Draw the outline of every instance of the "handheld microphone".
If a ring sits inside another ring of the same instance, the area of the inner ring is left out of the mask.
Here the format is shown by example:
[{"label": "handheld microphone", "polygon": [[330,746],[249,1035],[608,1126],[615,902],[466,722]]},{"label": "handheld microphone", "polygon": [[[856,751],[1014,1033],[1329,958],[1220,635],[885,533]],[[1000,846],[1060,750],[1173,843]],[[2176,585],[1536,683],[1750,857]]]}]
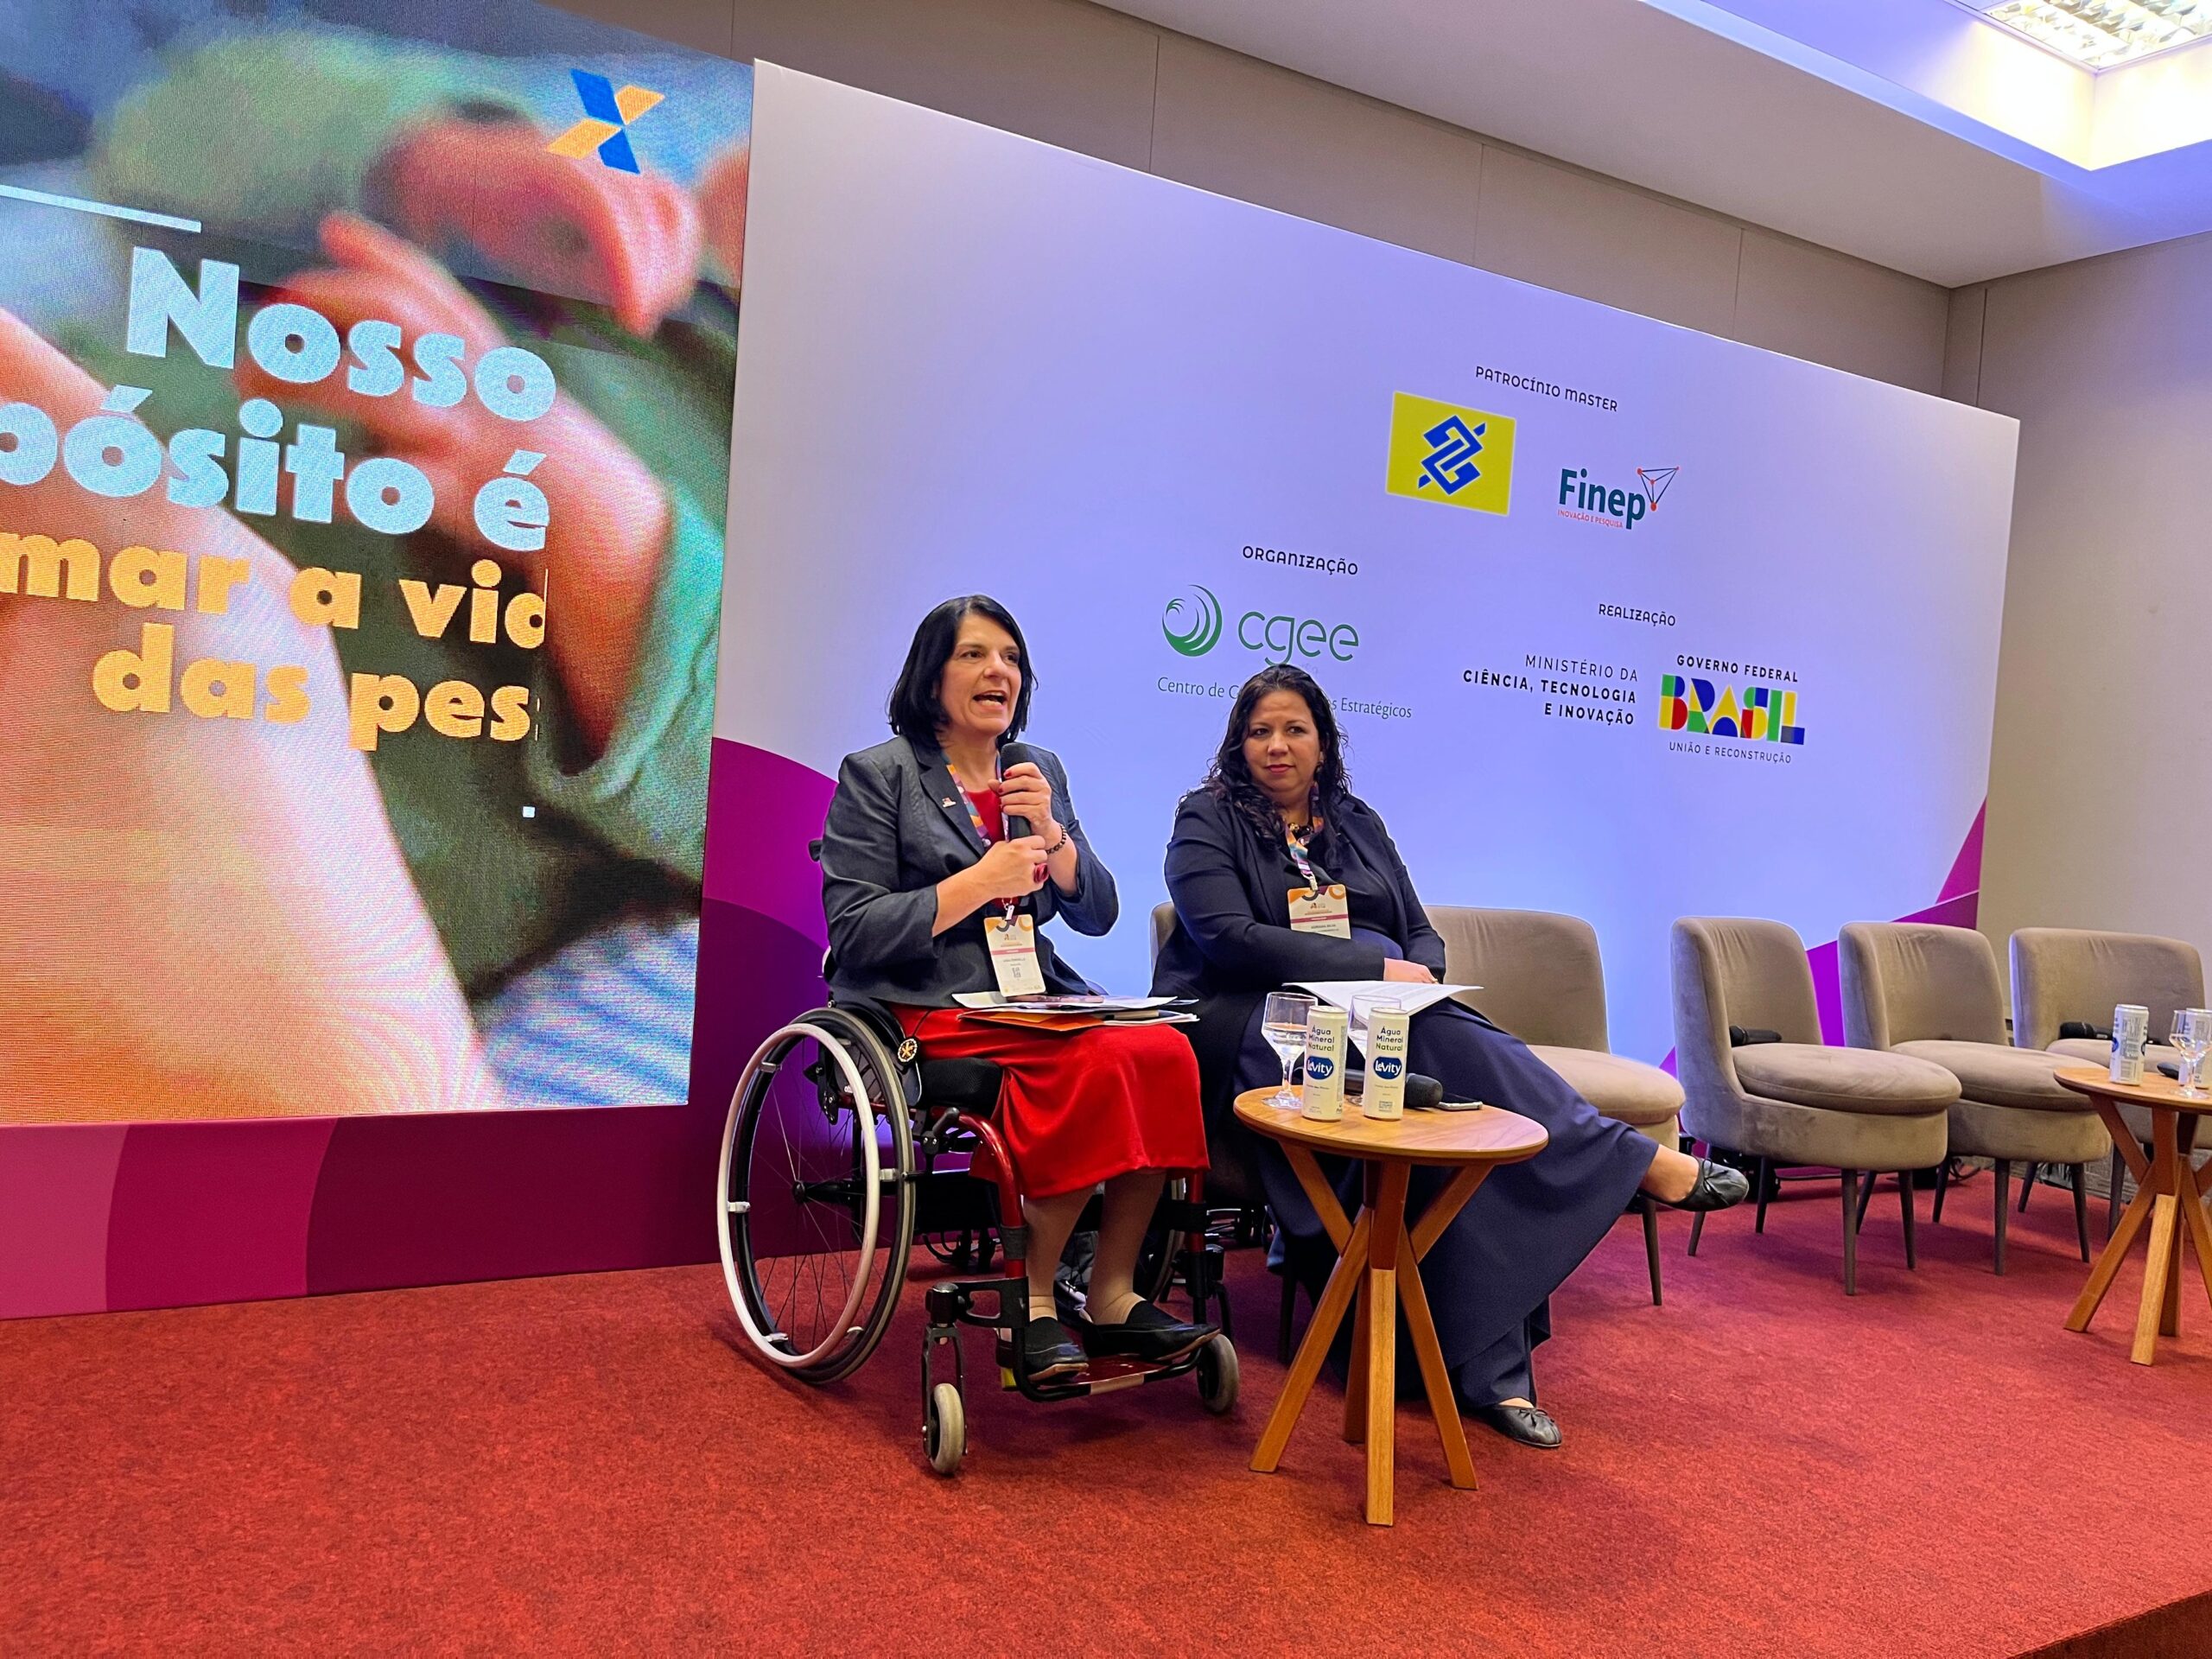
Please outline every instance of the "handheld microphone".
[{"label": "handheld microphone", "polygon": [[[1008,766],[1024,762],[1037,764],[1027,745],[1014,741],[1001,746],[999,753],[1001,776]],[[1007,839],[1014,839],[1029,836],[1032,832],[1029,822],[1020,816],[1007,815],[1004,820]]]}]

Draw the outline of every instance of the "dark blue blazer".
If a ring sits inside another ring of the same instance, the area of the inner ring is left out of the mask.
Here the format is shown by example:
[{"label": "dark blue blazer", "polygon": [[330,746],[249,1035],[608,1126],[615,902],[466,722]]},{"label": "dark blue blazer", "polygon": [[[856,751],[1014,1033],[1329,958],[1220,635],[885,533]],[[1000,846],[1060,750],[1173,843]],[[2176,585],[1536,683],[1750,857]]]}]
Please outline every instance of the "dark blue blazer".
[{"label": "dark blue blazer", "polygon": [[[1186,1028],[1199,1060],[1210,1131],[1218,1133],[1244,1031],[1263,995],[1294,981],[1380,978],[1389,953],[1368,943],[1294,931],[1289,925],[1287,892],[1303,882],[1279,835],[1266,836],[1225,800],[1202,788],[1182,798],[1166,857],[1166,879],[1176,923],[1154,965],[1153,993],[1198,998],[1198,1026]],[[1388,931],[1410,958],[1444,977],[1445,951],[1381,816],[1348,792],[1324,808],[1328,838],[1349,838],[1365,865],[1385,876],[1395,919]],[[1326,844],[1318,850],[1323,873],[1327,874]]]},{"label": "dark blue blazer", "polygon": [[[831,952],[829,982],[833,991],[928,1007],[951,1006],[954,994],[995,988],[982,923],[990,905],[934,937],[937,883],[980,861],[988,845],[976,830],[943,753],[934,747],[896,737],[844,758],[825,823],[821,852],[823,902]],[[1077,891],[1064,897],[1050,880],[1020,904],[1036,919],[1038,955],[1046,985],[1055,993],[1078,994],[1096,988],[1059,957],[1042,926],[1057,915],[1084,935],[1104,935],[1119,915],[1115,880],[1090,845],[1074,814],[1064,766],[1052,752],[1022,743],[1008,755],[1037,763],[1052,788],[1054,818],[1067,830],[1078,852]]]}]

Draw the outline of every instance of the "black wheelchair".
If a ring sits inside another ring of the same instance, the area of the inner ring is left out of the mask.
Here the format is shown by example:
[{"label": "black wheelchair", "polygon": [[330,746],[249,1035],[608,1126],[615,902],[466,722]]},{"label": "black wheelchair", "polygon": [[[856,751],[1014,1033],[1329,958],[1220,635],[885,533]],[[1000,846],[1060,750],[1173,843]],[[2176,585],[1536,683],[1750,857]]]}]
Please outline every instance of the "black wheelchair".
[{"label": "black wheelchair", "polygon": [[722,1268],[736,1313],[753,1346],[773,1366],[811,1385],[846,1377],[868,1360],[890,1327],[919,1244],[956,1274],[988,1274],[995,1254],[1002,1261],[999,1276],[955,1277],[927,1285],[921,1363],[923,1448],[931,1467],[944,1476],[957,1471],[967,1448],[960,1325],[1011,1331],[1013,1363],[1001,1349],[1001,1384],[1039,1402],[1076,1398],[1195,1373],[1201,1405],[1217,1415],[1234,1406],[1240,1378],[1222,1286],[1222,1245],[1210,1236],[1200,1171],[1172,1175],[1139,1271],[1139,1292],[1156,1300],[1179,1281],[1199,1322],[1218,1304],[1225,1329],[1190,1354],[1162,1364],[1098,1357],[1074,1376],[1037,1381],[1020,1365],[1022,1329],[1030,1315],[1019,1175],[995,1124],[1001,1069],[987,1060],[929,1058],[884,1006],[840,999],[782,1025],[753,1054],[734,1091],[721,1147],[717,1217]]}]

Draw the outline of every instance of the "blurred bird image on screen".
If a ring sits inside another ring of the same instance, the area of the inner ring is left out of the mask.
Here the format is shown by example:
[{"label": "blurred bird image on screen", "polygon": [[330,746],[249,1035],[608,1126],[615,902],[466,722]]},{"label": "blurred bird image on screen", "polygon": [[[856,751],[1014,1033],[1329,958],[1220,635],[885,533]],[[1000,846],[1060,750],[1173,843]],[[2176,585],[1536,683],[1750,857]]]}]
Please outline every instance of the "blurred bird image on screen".
[{"label": "blurred bird image on screen", "polygon": [[0,1123],[280,1116],[681,1102],[688,1090],[748,151],[752,71],[517,0],[0,0]]}]

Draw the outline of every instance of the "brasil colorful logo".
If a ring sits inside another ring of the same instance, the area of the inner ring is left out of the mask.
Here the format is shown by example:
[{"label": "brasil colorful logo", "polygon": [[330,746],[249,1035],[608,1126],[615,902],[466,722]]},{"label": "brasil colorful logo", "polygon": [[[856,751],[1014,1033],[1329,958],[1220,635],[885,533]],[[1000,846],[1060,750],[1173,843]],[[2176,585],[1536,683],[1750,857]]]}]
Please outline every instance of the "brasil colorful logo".
[{"label": "brasil colorful logo", "polygon": [[1669,674],[1662,676],[1661,729],[1700,735],[1801,746],[1806,741],[1805,729],[1797,723],[1796,692],[1758,684],[1745,689],[1739,702],[1734,687],[1702,678]]}]

